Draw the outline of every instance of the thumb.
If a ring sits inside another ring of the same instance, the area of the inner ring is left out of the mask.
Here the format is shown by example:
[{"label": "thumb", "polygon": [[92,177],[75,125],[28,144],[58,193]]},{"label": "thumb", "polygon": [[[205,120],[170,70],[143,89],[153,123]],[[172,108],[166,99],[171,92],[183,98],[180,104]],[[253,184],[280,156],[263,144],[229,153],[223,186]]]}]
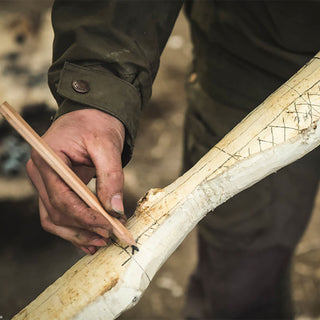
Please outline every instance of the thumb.
[{"label": "thumb", "polygon": [[124,174],[123,173],[121,158],[121,151],[116,145],[109,141],[104,141],[104,143],[93,143],[90,154],[93,163],[96,169],[97,182],[96,183],[97,195],[100,201],[108,213],[120,218],[120,217],[125,219],[123,201]]}]

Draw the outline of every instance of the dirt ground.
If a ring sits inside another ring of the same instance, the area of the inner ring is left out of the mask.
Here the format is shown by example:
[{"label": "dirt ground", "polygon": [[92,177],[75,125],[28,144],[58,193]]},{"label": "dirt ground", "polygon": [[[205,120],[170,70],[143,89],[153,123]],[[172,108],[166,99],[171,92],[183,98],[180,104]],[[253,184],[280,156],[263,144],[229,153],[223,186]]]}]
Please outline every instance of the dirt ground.
[{"label": "dirt ground", "polygon": [[[14,178],[9,178],[1,174],[0,179],[0,235],[2,244],[0,251],[0,318],[8,319],[31,301],[81,257],[82,253],[64,241],[42,231],[38,221],[36,197],[26,179],[24,171]],[[191,58],[191,47],[186,19],[181,14],[164,53],[160,70],[154,86],[153,97],[142,119],[133,160],[125,169],[125,206],[127,214],[133,213],[136,201],[151,187],[162,187],[173,181],[179,175],[181,168],[182,140],[182,129],[185,109],[184,80]],[[23,77],[36,76],[40,79],[50,61],[49,53],[52,36],[48,27],[48,15],[43,13],[40,23],[42,32],[26,31],[30,38],[27,43],[29,59],[23,58],[23,47],[12,44],[12,38],[16,40],[17,32],[8,33],[6,23],[0,24],[0,38],[3,44],[0,53],[0,70],[2,77],[0,88],[1,99],[11,101],[20,111],[26,106],[47,106],[52,109],[53,105],[49,92],[42,82],[32,88],[25,86],[30,81],[14,81],[15,72],[32,57],[35,67],[29,63],[30,70]],[[182,311],[188,279],[196,264],[196,235],[193,231],[160,270],[136,307],[122,315],[119,319],[182,319]],[[297,250],[292,274],[294,297],[298,319],[320,319],[320,194],[316,201],[313,217],[308,229]],[[21,16],[21,11],[17,5],[14,9],[9,1],[7,14],[0,5],[0,21],[10,20],[15,15]],[[8,75],[7,57],[10,52],[20,52],[22,59],[11,63],[15,66]],[[0,152],[3,148],[3,136],[8,134],[0,123]],[[35,125],[40,130],[48,123],[42,117]],[[27,1],[31,7],[36,1]],[[39,60],[44,67],[39,69]],[[45,6],[40,10],[45,12]],[[10,51],[6,50],[10,45]]]}]

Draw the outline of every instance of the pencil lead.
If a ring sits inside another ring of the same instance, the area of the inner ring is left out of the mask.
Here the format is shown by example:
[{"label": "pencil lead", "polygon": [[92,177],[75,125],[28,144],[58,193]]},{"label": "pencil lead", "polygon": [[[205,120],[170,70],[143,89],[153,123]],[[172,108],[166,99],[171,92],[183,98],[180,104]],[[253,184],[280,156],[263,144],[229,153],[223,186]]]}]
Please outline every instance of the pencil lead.
[{"label": "pencil lead", "polygon": [[137,246],[133,245],[131,246],[132,250],[132,255],[134,255],[134,252],[137,251],[138,253],[139,249]]}]

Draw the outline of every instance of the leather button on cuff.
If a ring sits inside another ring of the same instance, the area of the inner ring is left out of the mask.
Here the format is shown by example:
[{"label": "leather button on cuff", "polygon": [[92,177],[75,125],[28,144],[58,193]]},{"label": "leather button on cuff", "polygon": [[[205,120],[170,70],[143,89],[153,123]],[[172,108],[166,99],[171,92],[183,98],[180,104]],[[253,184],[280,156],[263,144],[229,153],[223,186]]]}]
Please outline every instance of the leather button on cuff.
[{"label": "leather button on cuff", "polygon": [[88,82],[87,82],[83,80],[74,80],[72,83],[72,87],[75,91],[79,93],[84,93],[82,94],[89,92],[90,88]]}]

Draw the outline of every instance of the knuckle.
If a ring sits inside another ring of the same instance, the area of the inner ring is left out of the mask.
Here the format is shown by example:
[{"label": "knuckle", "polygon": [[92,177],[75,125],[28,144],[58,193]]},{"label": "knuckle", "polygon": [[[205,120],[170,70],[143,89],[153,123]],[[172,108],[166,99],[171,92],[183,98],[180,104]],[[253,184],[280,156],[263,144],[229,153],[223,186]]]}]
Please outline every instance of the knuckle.
[{"label": "knuckle", "polygon": [[81,208],[78,212],[77,219],[78,223],[85,227],[99,225],[99,220],[96,213],[90,210]]},{"label": "knuckle", "polygon": [[31,160],[35,163],[34,164],[40,163],[39,162],[41,158],[39,154],[33,149],[32,148],[30,155]]},{"label": "knuckle", "polygon": [[[86,210],[83,210],[77,218],[77,220],[78,224],[82,226],[82,228],[87,230],[88,231],[95,232],[104,237],[109,237],[110,233],[112,230],[112,228],[108,221],[103,217],[99,214],[94,211],[90,209]],[[101,232],[97,232],[98,229]]]},{"label": "knuckle", "polygon": [[68,214],[72,213],[74,210],[74,204],[72,200],[73,200],[70,196],[68,192],[64,192],[61,190],[54,189],[49,193],[48,194],[49,201],[52,207],[57,211],[61,213]]},{"label": "knuckle", "polygon": [[123,172],[122,168],[111,167],[106,169],[105,173],[108,179],[117,180],[123,180],[124,175]]},{"label": "knuckle", "polygon": [[90,231],[94,232],[102,237],[102,238],[107,239],[112,235],[112,230],[111,226],[106,226],[102,227],[98,227],[92,228],[92,230]]},{"label": "knuckle", "polygon": [[86,232],[80,231],[76,231],[72,236],[72,241],[78,244],[79,245],[88,245],[90,239]]},{"label": "knuckle", "polygon": [[50,217],[52,221],[55,225],[61,225],[63,220],[60,214],[54,213],[55,214],[51,214]]},{"label": "knuckle", "polygon": [[53,208],[58,209],[61,207],[62,199],[59,195],[60,194],[48,194],[49,199],[50,203],[51,204]]}]

